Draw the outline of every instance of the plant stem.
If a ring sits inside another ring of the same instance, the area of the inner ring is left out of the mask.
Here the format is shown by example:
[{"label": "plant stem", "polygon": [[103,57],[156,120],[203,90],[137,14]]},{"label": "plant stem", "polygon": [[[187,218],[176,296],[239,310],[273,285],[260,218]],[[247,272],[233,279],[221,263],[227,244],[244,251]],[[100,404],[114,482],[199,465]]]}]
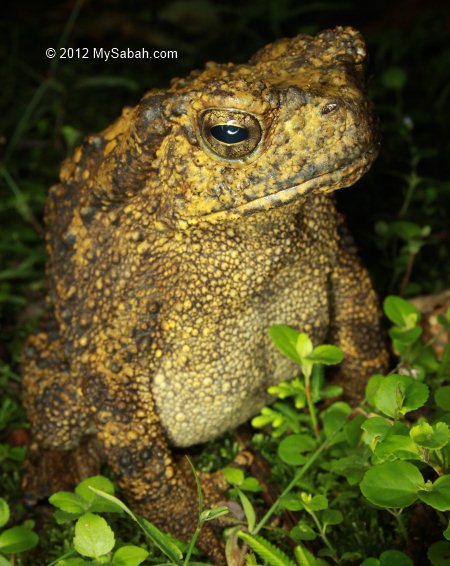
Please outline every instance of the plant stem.
[{"label": "plant stem", "polygon": [[307,404],[313,426],[313,430],[317,440],[318,440],[320,436],[319,429],[315,407],[314,403],[313,403],[311,395],[311,391],[310,374],[306,373],[304,374],[305,382],[305,392]]},{"label": "plant stem", "polygon": [[407,189],[403,204],[398,214],[400,218],[404,216],[408,209],[415,191],[420,182],[420,178],[416,174],[414,170],[409,177]]},{"label": "plant stem", "polygon": [[315,523],[319,531],[320,536],[325,544],[333,554],[333,559],[337,562],[335,563],[340,563],[337,557],[337,553],[325,533],[325,529],[320,523],[314,511],[306,509],[306,510],[310,515]]},{"label": "plant stem", "polygon": [[199,522],[195,531],[191,539],[188,550],[185,557],[183,564],[186,566],[189,564],[189,561],[194,547],[200,533],[203,523]]},{"label": "plant stem", "polygon": [[323,442],[316,450],[309,459],[295,475],[294,477],[288,485],[262,518],[256,526],[251,534],[256,535],[265,525],[278,508],[280,499],[289,493],[296,485],[322,453],[330,447],[334,438],[343,428],[347,421],[347,419],[340,424],[339,426],[328,439]]},{"label": "plant stem", "polygon": [[[436,376],[439,379],[444,378],[446,371],[447,368],[450,367],[450,343],[446,343],[448,344],[445,344],[444,351],[441,358],[438,370]],[[440,333],[436,336],[439,337]]]},{"label": "plant stem", "polygon": [[400,511],[397,516],[397,523],[398,521],[399,530],[403,537],[405,542],[409,541],[408,540],[408,536],[406,528],[404,523],[403,518]]},{"label": "plant stem", "polygon": [[400,286],[399,293],[400,296],[403,296],[407,285],[410,279],[412,272],[414,262],[416,255],[415,253],[410,253],[408,257],[407,264]]},{"label": "plant stem", "polygon": [[399,532],[406,543],[408,540],[408,536],[406,528],[403,520],[402,515],[403,508],[399,509],[401,510],[395,511],[387,509],[387,511],[391,513],[396,519],[398,526],[398,527]]}]

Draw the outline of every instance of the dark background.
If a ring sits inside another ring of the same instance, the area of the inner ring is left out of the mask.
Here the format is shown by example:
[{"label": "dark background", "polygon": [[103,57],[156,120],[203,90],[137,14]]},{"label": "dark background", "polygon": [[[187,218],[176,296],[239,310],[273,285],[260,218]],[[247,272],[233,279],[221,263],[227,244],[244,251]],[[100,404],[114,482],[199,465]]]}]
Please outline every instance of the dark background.
[{"label": "dark background", "polygon": [[[438,292],[449,285],[449,245],[450,145],[448,131],[450,124],[450,9],[448,1],[380,1],[365,5],[357,1],[232,0],[217,2],[210,0],[133,1],[37,2],[28,1],[4,4],[1,28],[0,151],[0,306],[2,318],[0,355],[14,361],[23,338],[37,313],[32,308],[43,289],[43,269],[42,208],[47,188],[56,181],[61,160],[70,153],[86,134],[103,128],[117,116],[124,105],[135,104],[146,90],[167,85],[171,77],[183,75],[209,60],[243,62],[260,47],[279,37],[313,32],[338,25],[351,25],[362,31],[368,43],[370,58],[367,69],[370,91],[380,117],[383,140],[382,152],[370,174],[351,188],[338,192],[339,206],[345,211],[362,255],[381,294],[398,293],[409,295]],[[46,59],[45,48],[58,46],[178,50],[177,60],[142,60]]]}]

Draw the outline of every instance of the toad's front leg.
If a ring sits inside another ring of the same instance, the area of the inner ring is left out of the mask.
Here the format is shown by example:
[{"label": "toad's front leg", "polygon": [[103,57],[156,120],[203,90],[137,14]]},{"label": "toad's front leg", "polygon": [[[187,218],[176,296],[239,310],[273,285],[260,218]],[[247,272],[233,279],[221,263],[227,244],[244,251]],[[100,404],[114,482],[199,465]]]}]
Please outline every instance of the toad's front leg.
[{"label": "toad's front leg", "polygon": [[357,255],[355,246],[342,217],[339,217],[338,229],[340,238],[338,242],[338,251],[334,268],[331,278],[332,288],[332,321],[329,339],[341,347],[345,356],[339,372],[335,379],[339,384],[344,386],[344,394],[346,398],[354,402],[360,402],[364,396],[365,386],[369,377],[375,373],[382,373],[387,370],[389,357],[385,341],[385,334],[381,321],[381,312],[378,305],[378,300],[367,272],[361,263]]},{"label": "toad's front leg", "polygon": [[[116,374],[114,380],[99,377],[90,379],[88,387],[92,392],[86,391],[98,408],[94,418],[98,436],[107,459],[131,508],[161,528],[186,541],[192,537],[197,524],[198,504],[195,479],[188,465],[174,458],[155,408],[148,378],[137,371],[126,371],[132,378]],[[217,565],[224,563],[224,550],[219,538],[210,526],[205,526],[199,538],[199,545]],[[227,483],[218,476],[215,488],[205,493],[205,504],[213,505],[219,502]]]}]

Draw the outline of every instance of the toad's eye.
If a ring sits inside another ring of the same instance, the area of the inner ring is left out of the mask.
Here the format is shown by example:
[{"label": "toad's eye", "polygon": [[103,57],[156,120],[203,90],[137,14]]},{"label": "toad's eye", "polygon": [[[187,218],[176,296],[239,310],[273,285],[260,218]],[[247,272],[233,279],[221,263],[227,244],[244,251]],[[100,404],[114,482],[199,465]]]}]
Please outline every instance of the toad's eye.
[{"label": "toad's eye", "polygon": [[213,137],[217,140],[223,143],[230,144],[235,144],[243,141],[247,139],[249,134],[247,128],[240,127],[235,125],[218,125],[210,128],[210,132]]},{"label": "toad's eye", "polygon": [[330,114],[334,112],[339,109],[339,104],[337,101],[333,101],[324,105],[321,109],[321,114],[324,115]]},{"label": "toad's eye", "polygon": [[205,150],[212,152],[215,156],[228,161],[244,160],[253,154],[257,148],[261,145],[262,133],[262,129],[258,118],[252,114],[239,110],[219,108],[211,108],[204,111],[199,118],[199,128],[200,140]]}]

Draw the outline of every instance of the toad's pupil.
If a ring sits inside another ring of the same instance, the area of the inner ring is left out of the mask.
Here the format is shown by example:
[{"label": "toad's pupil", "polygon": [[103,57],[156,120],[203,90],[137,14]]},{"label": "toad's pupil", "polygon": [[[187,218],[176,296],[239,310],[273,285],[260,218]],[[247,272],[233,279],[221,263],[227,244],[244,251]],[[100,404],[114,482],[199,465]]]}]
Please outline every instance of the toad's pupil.
[{"label": "toad's pupil", "polygon": [[248,129],[232,125],[218,125],[210,128],[210,132],[213,137],[219,141],[225,143],[229,144],[233,144],[241,142],[248,138]]}]

